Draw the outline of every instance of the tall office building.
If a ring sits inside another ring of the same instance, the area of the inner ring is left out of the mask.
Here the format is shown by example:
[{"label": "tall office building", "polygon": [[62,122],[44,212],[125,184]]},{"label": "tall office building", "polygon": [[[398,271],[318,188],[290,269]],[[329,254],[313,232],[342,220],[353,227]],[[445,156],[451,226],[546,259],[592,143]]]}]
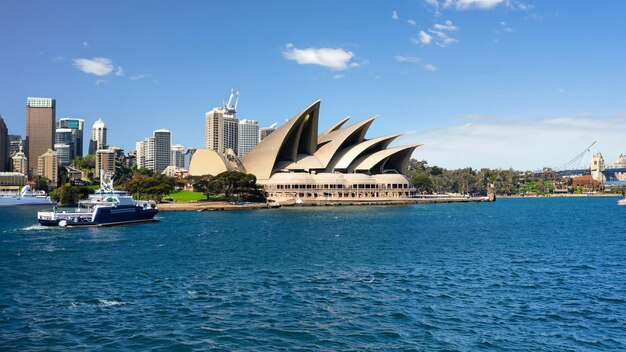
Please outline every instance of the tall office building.
[{"label": "tall office building", "polygon": [[171,163],[171,131],[164,129],[160,129],[153,132],[153,136],[155,140],[154,157],[154,171],[157,173],[162,173]]},{"label": "tall office building", "polygon": [[107,140],[107,129],[103,120],[99,119],[92,125],[91,139],[89,147],[89,154],[95,154],[97,150],[104,149],[108,149]]},{"label": "tall office building", "polygon": [[276,130],[276,124],[270,125],[272,126],[261,128],[259,129],[258,142],[260,142],[262,141],[273,132]]},{"label": "tall office building", "polygon": [[10,146],[8,130],[6,125],[1,115],[0,116],[0,172],[4,172],[9,171],[9,158]]},{"label": "tall office building", "polygon": [[95,169],[98,179],[100,176],[100,171],[109,172],[115,172],[115,151],[106,149],[101,149],[96,151],[95,158],[96,162]]},{"label": "tall office building", "polygon": [[258,122],[254,120],[244,120],[239,120],[238,129],[238,146],[237,155],[240,157],[244,156],[258,144],[258,139],[259,131]]},{"label": "tall office building", "polygon": [[47,98],[28,97],[26,109],[26,140],[25,147],[29,165],[29,175],[42,174],[37,170],[38,164],[39,156],[43,155],[49,149],[53,148],[54,140],[56,105],[55,99]]},{"label": "tall office building", "polygon": [[[84,121],[83,119],[69,118],[61,118],[57,124],[57,128],[55,138],[55,143],[64,143],[70,145],[70,161],[79,156],[83,156],[83,144]],[[63,138],[67,141],[59,142],[59,130],[63,131],[62,133],[68,134],[70,135]]]},{"label": "tall office building", "polygon": [[49,148],[48,150],[37,158],[38,162],[38,166],[37,168],[38,172],[37,175],[42,176],[47,178],[51,181],[52,185],[56,185],[58,182],[58,171],[59,167],[58,160],[58,156],[57,152]]},{"label": "tall office building", "polygon": [[185,153],[184,146],[179,144],[173,144],[171,147],[171,154],[172,152],[171,161],[171,165],[177,168],[184,168],[185,165],[184,154]]}]

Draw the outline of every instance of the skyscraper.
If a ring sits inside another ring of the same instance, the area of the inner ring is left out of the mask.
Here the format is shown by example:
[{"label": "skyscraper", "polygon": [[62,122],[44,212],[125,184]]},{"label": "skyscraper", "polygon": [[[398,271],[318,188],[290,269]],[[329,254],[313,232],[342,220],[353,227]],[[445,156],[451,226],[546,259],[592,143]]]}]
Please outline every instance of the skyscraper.
[{"label": "skyscraper", "polygon": [[[237,111],[238,97],[239,93],[235,90],[231,90],[231,94],[227,103],[225,100],[223,107],[219,108],[215,108],[205,114],[205,147],[214,150],[219,153],[224,153],[226,149],[230,148],[236,153],[238,150],[238,127],[239,121],[236,116]],[[237,99],[233,103],[233,98]]]},{"label": "skyscraper", "polygon": [[240,158],[245,155],[257,145],[259,132],[258,122],[254,120],[244,120],[239,120],[238,129],[238,147],[237,154]]},{"label": "skyscraper", "polygon": [[224,150],[224,110],[221,108],[215,108],[205,114],[205,147],[216,151],[221,154]]},{"label": "skyscraper", "polygon": [[89,154],[95,154],[96,151],[102,149],[108,149],[107,140],[107,129],[103,120],[99,119],[92,125],[91,139],[89,147]]},{"label": "skyscraper", "polygon": [[154,171],[158,173],[162,173],[171,163],[171,131],[164,129],[160,129],[153,132],[154,140],[155,138],[154,159]]},{"label": "skyscraper", "polygon": [[54,149],[57,153],[58,159],[58,165],[61,166],[66,166],[70,164],[71,159],[70,154],[71,156],[71,146],[68,144],[59,143],[55,143],[54,145]]},{"label": "skyscraper", "polygon": [[179,144],[173,144],[171,147],[171,154],[172,152],[171,161],[171,165],[177,168],[184,168],[185,163],[184,158],[184,152],[185,154],[184,146]]},{"label": "skyscraper", "polygon": [[9,171],[9,157],[10,145],[8,131],[7,127],[1,115],[0,116],[0,172]]},{"label": "skyscraper", "polygon": [[136,154],[137,166],[139,169],[143,168],[154,171],[154,159],[155,141],[155,137],[148,137],[143,140],[136,143]]},{"label": "skyscraper", "polygon": [[56,103],[54,99],[46,98],[28,97],[26,111],[26,141],[25,146],[29,165],[28,167],[30,175],[40,174],[37,169],[39,156],[40,156],[53,147],[54,141],[55,120],[56,108]]},{"label": "skyscraper", "polygon": [[[70,140],[67,142],[62,142],[70,145],[70,160],[71,160],[79,156],[83,156],[83,145],[84,121],[83,119],[69,118],[62,118],[58,121],[57,128],[57,135],[60,129],[70,133]],[[58,137],[55,137],[55,143],[63,143],[58,141]]]}]

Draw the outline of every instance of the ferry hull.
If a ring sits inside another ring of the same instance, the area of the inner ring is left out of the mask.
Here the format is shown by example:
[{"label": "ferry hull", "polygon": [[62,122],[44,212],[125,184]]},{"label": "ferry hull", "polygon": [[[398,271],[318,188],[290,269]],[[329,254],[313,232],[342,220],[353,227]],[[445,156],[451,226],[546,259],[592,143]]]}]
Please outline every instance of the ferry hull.
[{"label": "ferry hull", "polygon": [[[44,226],[52,226],[77,227],[109,226],[158,221],[153,217],[158,213],[158,209],[144,209],[140,207],[133,208],[122,208],[100,209],[93,220],[82,218],[78,216],[72,216],[72,214],[66,214],[66,216],[57,216],[50,218],[39,218],[39,223]],[[65,222],[61,224],[62,220]]]}]

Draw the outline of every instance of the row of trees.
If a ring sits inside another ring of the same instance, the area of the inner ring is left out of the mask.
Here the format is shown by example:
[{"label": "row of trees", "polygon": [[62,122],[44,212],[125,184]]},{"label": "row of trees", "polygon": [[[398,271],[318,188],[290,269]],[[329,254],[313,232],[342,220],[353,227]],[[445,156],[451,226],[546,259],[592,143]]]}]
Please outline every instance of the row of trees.
[{"label": "row of trees", "polygon": [[207,195],[208,199],[222,199],[230,201],[265,202],[266,198],[264,192],[256,184],[256,177],[251,174],[242,173],[237,171],[227,171],[214,176],[208,175],[196,177],[190,176],[188,181],[193,184],[194,191],[203,193]]},{"label": "row of trees", "polygon": [[564,178],[549,168],[545,168],[542,172],[535,173],[528,171],[522,172],[511,169],[506,170],[483,168],[479,170],[468,168],[450,170],[428,165],[427,161],[411,159],[406,174],[411,180],[417,191],[421,193],[454,193],[484,195],[492,191],[499,195],[513,195],[529,193],[542,194],[553,193],[557,187],[564,188],[571,184],[571,179]]}]

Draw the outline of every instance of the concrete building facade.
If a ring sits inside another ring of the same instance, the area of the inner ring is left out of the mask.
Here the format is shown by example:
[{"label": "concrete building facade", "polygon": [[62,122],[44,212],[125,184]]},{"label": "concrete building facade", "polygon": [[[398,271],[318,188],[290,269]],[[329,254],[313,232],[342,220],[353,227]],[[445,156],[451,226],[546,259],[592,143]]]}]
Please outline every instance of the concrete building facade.
[{"label": "concrete building facade", "polygon": [[105,149],[101,149],[96,151],[96,155],[95,162],[96,160],[95,171],[95,176],[99,177],[100,173],[100,169],[106,172],[115,172],[115,153],[113,150]]},{"label": "concrete building facade", "polygon": [[261,128],[259,129],[258,140],[259,144],[262,141],[273,132],[276,130],[275,125],[275,123],[273,126]]},{"label": "concrete building facade", "polygon": [[66,166],[70,164],[71,158],[71,146],[68,144],[63,144],[59,143],[54,145],[54,149],[57,153],[59,166]]},{"label": "concrete building facade", "polygon": [[56,113],[56,103],[54,99],[48,98],[28,97],[26,107],[26,131],[25,148],[29,165],[29,175],[42,174],[38,169],[38,158],[54,146],[54,137]]},{"label": "concrete building facade", "polygon": [[239,121],[238,128],[238,145],[237,154],[240,158],[245,155],[253,149],[258,144],[258,140],[259,132],[258,122],[254,120],[248,120],[244,119]]},{"label": "concrete building facade", "polygon": [[171,155],[172,157],[171,146],[172,136],[170,131],[165,129],[160,129],[153,132],[153,136],[155,141],[154,154],[154,171],[157,173],[161,173],[166,168],[171,165]]},{"label": "concrete building facade", "polygon": [[171,147],[172,156],[171,157],[171,166],[173,166],[177,168],[184,168],[185,164],[184,156],[185,150],[183,145],[177,144],[173,144]]},{"label": "concrete building facade", "polygon": [[49,148],[45,153],[38,157],[38,165],[37,169],[38,171],[38,175],[48,178],[54,186],[58,183],[58,173],[59,167],[58,156],[57,152]]},{"label": "concrete building facade", "polygon": [[99,119],[93,124],[91,134],[91,139],[89,147],[89,154],[95,154],[97,150],[104,149],[108,149],[107,138],[107,129],[103,120]]},{"label": "concrete building facade", "polygon": [[27,175],[28,171],[28,161],[26,156],[21,145],[20,144],[20,148],[18,152],[16,153],[11,157],[12,161],[12,171],[26,175]]}]

